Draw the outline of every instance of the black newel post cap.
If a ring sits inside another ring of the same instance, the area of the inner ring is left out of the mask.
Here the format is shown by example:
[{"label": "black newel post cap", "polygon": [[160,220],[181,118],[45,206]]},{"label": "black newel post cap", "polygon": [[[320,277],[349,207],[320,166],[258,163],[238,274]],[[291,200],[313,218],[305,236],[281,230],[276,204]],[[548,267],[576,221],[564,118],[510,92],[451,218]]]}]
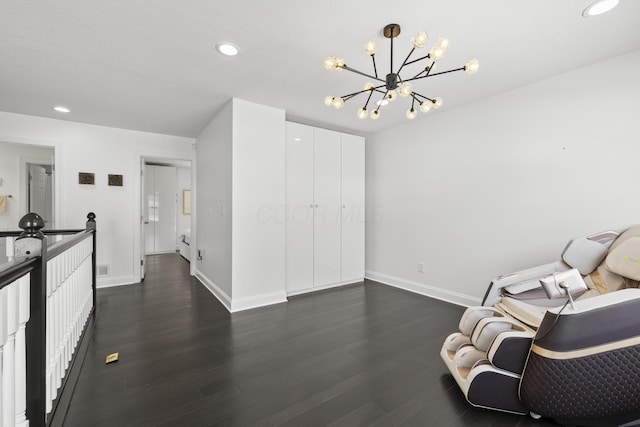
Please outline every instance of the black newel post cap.
[{"label": "black newel post cap", "polygon": [[87,215],[86,229],[96,229],[96,225],[95,220],[96,216],[95,213],[91,212],[90,211]]},{"label": "black newel post cap", "polygon": [[43,218],[36,213],[30,212],[32,213],[28,213],[21,218],[19,222],[19,227],[24,230],[19,236],[18,238],[32,238],[43,239],[44,237],[43,233],[40,230],[45,226],[45,222]]}]

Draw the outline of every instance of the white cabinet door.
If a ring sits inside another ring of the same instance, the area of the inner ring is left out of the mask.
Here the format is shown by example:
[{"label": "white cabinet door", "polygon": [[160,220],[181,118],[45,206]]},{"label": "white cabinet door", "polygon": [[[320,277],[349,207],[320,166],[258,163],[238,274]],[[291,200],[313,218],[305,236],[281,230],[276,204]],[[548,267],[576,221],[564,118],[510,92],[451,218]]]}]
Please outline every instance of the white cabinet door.
[{"label": "white cabinet door", "polygon": [[320,286],[340,282],[341,278],[341,238],[340,221],[341,199],[341,133],[317,128],[314,131],[314,273],[314,286]]},{"label": "white cabinet door", "polygon": [[314,231],[313,222],[314,202],[313,197],[314,149],[314,137],[313,128],[295,123],[287,123],[286,193],[287,202],[286,246],[286,276],[287,292],[295,292],[313,288],[313,274],[314,270],[313,261]]},{"label": "white cabinet door", "polygon": [[341,278],[343,282],[360,280],[364,279],[365,257],[365,149],[364,138],[352,135],[342,134],[342,213],[341,217],[342,237],[342,267]]}]

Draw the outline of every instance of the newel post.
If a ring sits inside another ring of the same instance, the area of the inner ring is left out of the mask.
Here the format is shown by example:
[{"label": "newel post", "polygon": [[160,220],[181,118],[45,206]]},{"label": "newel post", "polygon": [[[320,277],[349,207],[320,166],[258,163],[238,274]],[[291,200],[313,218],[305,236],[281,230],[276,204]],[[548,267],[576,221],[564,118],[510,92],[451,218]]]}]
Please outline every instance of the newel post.
[{"label": "newel post", "polygon": [[92,288],[93,310],[93,314],[95,317],[96,307],[96,287],[97,267],[96,262],[97,258],[96,253],[96,249],[97,229],[95,220],[96,216],[94,212],[89,212],[87,215],[86,230],[93,230],[93,239],[92,262]]},{"label": "newel post", "polygon": [[15,257],[39,257],[40,261],[31,273],[30,284],[29,319],[25,328],[26,358],[26,415],[31,427],[46,426],[46,353],[46,279],[47,243],[44,235],[40,230],[44,227],[45,223],[42,217],[35,213],[27,213],[19,222],[19,227],[24,230],[15,240]]}]

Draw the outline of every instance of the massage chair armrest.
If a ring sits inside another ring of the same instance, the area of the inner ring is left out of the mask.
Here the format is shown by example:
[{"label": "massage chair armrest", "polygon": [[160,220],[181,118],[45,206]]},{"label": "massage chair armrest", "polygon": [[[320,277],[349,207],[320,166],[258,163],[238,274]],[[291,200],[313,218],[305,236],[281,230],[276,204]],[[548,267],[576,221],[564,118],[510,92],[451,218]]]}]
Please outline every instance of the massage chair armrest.
[{"label": "massage chair armrest", "polygon": [[503,295],[503,289],[510,285],[546,276],[556,272],[568,270],[570,267],[560,260],[550,263],[522,270],[509,274],[499,276],[492,280],[486,292],[482,302],[482,306],[492,306],[500,302]]}]

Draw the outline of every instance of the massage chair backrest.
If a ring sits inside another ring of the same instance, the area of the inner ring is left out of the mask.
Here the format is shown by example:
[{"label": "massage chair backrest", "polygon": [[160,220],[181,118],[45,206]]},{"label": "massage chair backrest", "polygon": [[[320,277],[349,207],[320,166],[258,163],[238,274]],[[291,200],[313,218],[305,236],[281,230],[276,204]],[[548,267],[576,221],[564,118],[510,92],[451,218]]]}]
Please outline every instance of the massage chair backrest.
[{"label": "massage chair backrest", "polygon": [[620,234],[614,230],[572,240],[563,251],[562,258],[565,263],[576,269],[584,276],[588,286],[597,289],[600,294],[607,293],[629,287],[637,287],[640,283],[640,225],[636,225],[625,230]]}]

